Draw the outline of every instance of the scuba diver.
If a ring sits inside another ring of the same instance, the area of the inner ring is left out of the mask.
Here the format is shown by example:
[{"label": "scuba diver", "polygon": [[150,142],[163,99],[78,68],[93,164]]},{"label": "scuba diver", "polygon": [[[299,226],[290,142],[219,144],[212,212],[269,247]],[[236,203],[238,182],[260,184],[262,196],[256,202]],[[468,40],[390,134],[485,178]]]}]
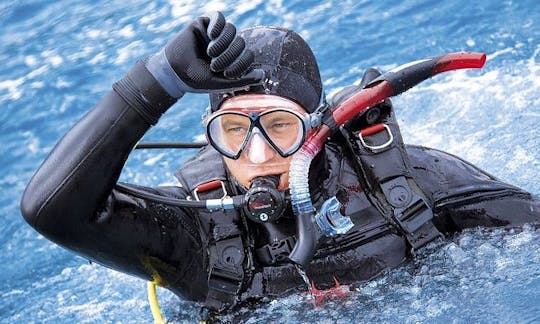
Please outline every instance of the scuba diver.
[{"label": "scuba diver", "polygon": [[[22,213],[27,222],[46,238],[88,259],[101,265],[157,283],[184,299],[197,301],[213,312],[224,312],[247,302],[276,297],[307,289],[302,275],[304,271],[319,289],[367,280],[403,263],[429,242],[466,228],[480,226],[516,226],[540,221],[540,198],[503,182],[458,157],[433,149],[403,144],[390,98],[436,73],[467,66],[480,67],[485,61],[485,55],[459,54],[421,61],[401,70],[380,74],[376,69],[368,69],[359,85],[348,86],[326,101],[316,60],[307,43],[295,31],[274,27],[255,27],[239,31],[219,13],[196,19],[173,37],[162,50],[135,64],[125,77],[61,139],[28,184],[21,202]],[[117,182],[125,161],[140,139],[186,92],[209,93],[210,104],[204,119],[208,144],[176,171],[178,185],[150,188]],[[361,104],[362,109],[348,110]]]}]

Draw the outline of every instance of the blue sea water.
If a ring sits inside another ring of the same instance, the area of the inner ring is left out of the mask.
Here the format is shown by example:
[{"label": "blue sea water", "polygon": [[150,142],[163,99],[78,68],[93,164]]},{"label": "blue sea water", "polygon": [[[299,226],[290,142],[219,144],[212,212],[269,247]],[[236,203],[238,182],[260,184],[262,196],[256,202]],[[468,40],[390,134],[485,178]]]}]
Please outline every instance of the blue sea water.
[{"label": "blue sea water", "polygon": [[[395,1],[289,1],[273,0],[207,1],[86,1],[4,0],[0,4],[0,322],[5,323],[143,323],[152,321],[144,281],[92,264],[44,239],[23,221],[18,206],[23,191],[33,173],[57,141],[138,59],[158,50],[178,30],[193,18],[205,12],[220,10],[240,28],[256,25],[281,25],[298,31],[308,40],[318,58],[327,94],[358,81],[366,67],[377,67],[384,71],[413,60],[455,51],[477,51],[489,54],[485,69],[454,72],[438,76],[393,99],[406,142],[434,147],[459,155],[504,180],[539,194],[540,146],[540,4],[536,1]],[[245,322],[379,322],[528,323],[540,321],[540,230],[526,226],[515,230],[471,229],[429,248],[417,259],[371,282],[359,284],[349,297],[331,300],[315,307],[304,294],[273,301],[260,310],[241,310]],[[193,151],[133,151],[122,175],[122,181],[157,186],[172,181],[172,173]],[[206,96],[187,95],[145,136],[145,140],[192,141],[203,133],[198,119],[206,104]],[[172,322],[194,322],[198,320],[199,305],[179,299],[166,290],[157,289],[164,316]]]}]

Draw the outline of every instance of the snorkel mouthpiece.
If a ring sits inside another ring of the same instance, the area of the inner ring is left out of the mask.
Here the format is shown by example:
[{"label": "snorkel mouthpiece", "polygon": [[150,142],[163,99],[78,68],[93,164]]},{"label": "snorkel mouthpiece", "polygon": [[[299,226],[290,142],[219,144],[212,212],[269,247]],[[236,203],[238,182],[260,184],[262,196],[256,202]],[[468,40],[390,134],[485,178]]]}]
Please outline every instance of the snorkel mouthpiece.
[{"label": "snorkel mouthpiece", "polygon": [[[308,172],[312,160],[320,151],[327,140],[339,127],[356,116],[365,112],[371,107],[390,97],[400,94],[423,81],[440,73],[459,69],[472,68],[480,68],[484,66],[487,56],[483,53],[450,53],[445,55],[409,63],[392,70],[371,81],[367,86],[338,105],[331,111],[327,110],[327,119],[333,120],[331,127],[324,124],[313,134],[306,141],[293,158],[290,167],[290,187],[293,210],[297,219],[296,235],[297,239],[295,246],[289,256],[290,260],[305,269],[314,256],[321,237],[327,233],[335,234],[344,234],[354,225],[347,223],[346,219],[335,218],[344,225],[340,231],[336,233],[326,227],[334,218],[329,218],[321,214],[323,210],[317,216],[310,199]],[[337,199],[332,196],[329,210],[340,210],[335,205]]]},{"label": "snorkel mouthpiece", "polygon": [[348,232],[354,225],[348,216],[343,215],[340,210],[340,204],[336,197],[332,197],[324,202],[319,213],[317,213],[316,218],[316,222],[318,226],[322,231],[325,236],[334,236],[340,234],[344,234]]}]

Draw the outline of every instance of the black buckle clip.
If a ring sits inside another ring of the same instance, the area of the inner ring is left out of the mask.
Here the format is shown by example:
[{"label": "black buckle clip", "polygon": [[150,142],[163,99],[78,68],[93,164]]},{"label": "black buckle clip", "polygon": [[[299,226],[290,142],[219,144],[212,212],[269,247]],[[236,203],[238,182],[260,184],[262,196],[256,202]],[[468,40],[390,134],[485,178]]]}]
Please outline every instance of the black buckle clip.
[{"label": "black buckle clip", "polygon": [[285,261],[290,253],[293,249],[296,241],[294,237],[287,237],[271,244],[267,244],[260,248],[256,250],[256,254],[260,261],[268,265],[274,264],[278,262]]},{"label": "black buckle clip", "polygon": [[223,293],[236,295],[240,290],[243,277],[237,273],[215,266],[211,270],[209,280],[208,279],[209,288],[216,290]]},{"label": "black buckle clip", "polygon": [[424,224],[433,218],[433,214],[431,209],[424,200],[423,198],[413,191],[411,189],[405,177],[401,176],[381,184],[382,189],[388,201],[394,208],[394,219],[407,233],[412,234]]},{"label": "black buckle clip", "polygon": [[433,215],[431,209],[427,205],[424,200],[417,196],[416,197],[415,201],[410,204],[405,208],[401,209],[397,208],[394,211],[394,215],[397,222],[405,229],[409,232],[412,233],[422,226],[423,224],[432,219]]},{"label": "black buckle clip", "polygon": [[208,294],[204,306],[214,310],[222,310],[236,303],[236,298],[242,287],[244,275],[243,266],[243,262],[245,257],[242,248],[241,238],[238,236],[233,236],[232,238],[224,239],[215,242],[215,245],[210,247],[210,257],[211,267],[209,271],[208,284]]}]

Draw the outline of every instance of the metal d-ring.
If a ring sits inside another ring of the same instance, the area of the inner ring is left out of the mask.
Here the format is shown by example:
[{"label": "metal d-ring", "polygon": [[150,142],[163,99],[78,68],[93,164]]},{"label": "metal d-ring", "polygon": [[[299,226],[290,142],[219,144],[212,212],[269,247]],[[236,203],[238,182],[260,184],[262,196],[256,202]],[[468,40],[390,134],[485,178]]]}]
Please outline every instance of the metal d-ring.
[{"label": "metal d-ring", "polygon": [[373,152],[376,152],[384,149],[388,147],[393,141],[393,135],[390,129],[386,124],[382,124],[384,128],[388,134],[389,138],[386,142],[380,145],[373,146],[366,144],[366,143],[361,132],[362,131],[358,132],[358,137],[364,147],[368,149]]}]

